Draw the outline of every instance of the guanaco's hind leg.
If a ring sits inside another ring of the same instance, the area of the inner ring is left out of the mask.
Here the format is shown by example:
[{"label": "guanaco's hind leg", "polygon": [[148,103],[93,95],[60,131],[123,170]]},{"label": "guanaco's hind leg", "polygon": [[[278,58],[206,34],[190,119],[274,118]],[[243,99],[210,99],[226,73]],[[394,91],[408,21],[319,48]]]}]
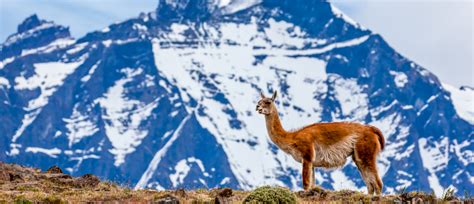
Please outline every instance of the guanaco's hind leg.
[{"label": "guanaco's hind leg", "polygon": [[303,161],[303,167],[302,171],[303,181],[303,186],[304,190],[308,190],[312,187],[314,180],[313,174],[314,174],[313,170],[314,170],[312,162],[304,160]]},{"label": "guanaco's hind leg", "polygon": [[376,140],[371,140],[371,138],[367,140],[360,140],[356,142],[355,150],[353,155],[353,159],[359,170],[368,190],[368,194],[371,195],[375,192],[377,195],[381,194],[382,188],[383,188],[383,184],[378,174],[376,163],[376,157],[379,150],[379,145],[374,142],[379,142]]}]

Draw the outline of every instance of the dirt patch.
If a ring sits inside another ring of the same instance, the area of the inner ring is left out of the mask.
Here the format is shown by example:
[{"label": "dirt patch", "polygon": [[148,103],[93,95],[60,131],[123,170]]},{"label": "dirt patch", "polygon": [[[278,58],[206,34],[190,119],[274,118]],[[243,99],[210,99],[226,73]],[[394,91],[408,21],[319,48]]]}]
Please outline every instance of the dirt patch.
[{"label": "dirt patch", "polygon": [[97,176],[90,174],[86,174],[80,177],[75,179],[74,184],[76,187],[85,188],[89,188],[96,187],[100,182],[99,178]]},{"label": "dirt patch", "polygon": [[183,189],[179,189],[174,192],[174,193],[176,196],[186,198],[187,196],[187,194],[185,190]]},{"label": "dirt patch", "polygon": [[224,204],[228,203],[232,203],[233,190],[229,188],[218,189],[217,195],[215,199],[215,203]]},{"label": "dirt patch", "polygon": [[62,168],[61,170],[58,166],[55,165],[51,167],[46,171],[46,173],[55,174],[63,174]]},{"label": "dirt patch", "polygon": [[165,195],[155,200],[154,203],[163,204],[179,204],[180,202],[178,198],[172,195],[168,194]]},{"label": "dirt patch", "polygon": [[328,196],[328,192],[324,189],[320,187],[315,187],[307,191],[299,191],[295,194],[301,198],[310,199],[324,199]]},{"label": "dirt patch", "polygon": [[221,191],[217,194],[222,197],[227,197],[225,198],[230,197],[234,194],[233,193],[232,189],[228,188],[223,188],[225,189],[219,190]]}]

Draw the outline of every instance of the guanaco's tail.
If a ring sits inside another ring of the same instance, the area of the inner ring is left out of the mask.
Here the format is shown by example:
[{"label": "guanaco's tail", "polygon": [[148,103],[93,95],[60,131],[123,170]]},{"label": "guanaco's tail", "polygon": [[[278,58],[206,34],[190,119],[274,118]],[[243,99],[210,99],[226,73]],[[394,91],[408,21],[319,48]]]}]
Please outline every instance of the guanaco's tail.
[{"label": "guanaco's tail", "polygon": [[381,150],[383,150],[385,145],[385,140],[383,135],[381,131],[377,127],[371,126],[370,126],[373,132],[378,136],[378,140],[381,146]]}]

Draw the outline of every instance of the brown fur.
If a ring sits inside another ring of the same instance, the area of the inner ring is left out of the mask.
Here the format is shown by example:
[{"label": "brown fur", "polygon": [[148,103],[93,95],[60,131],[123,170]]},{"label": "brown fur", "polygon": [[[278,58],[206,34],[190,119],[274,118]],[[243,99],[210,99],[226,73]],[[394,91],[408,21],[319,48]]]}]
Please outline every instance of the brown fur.
[{"label": "brown fur", "polygon": [[347,157],[351,156],[359,170],[367,187],[369,194],[380,194],[382,190],[383,185],[376,168],[376,156],[384,147],[384,138],[380,130],[373,126],[356,123],[346,122],[318,123],[312,124],[295,131],[287,131],[282,127],[274,101],[276,97],[276,91],[270,99],[261,94],[262,99],[258,102],[256,110],[265,116],[267,130],[271,140],[281,149],[303,165],[302,172],[304,189],[308,191],[314,184],[314,167],[333,168],[341,167],[345,164]]}]

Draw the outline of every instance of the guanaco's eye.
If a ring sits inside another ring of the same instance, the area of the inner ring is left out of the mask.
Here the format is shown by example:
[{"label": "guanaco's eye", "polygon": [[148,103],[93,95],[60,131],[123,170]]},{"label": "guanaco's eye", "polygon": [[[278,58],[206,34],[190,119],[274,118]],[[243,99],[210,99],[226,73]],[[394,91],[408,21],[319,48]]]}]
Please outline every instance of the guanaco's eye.
[{"label": "guanaco's eye", "polygon": [[264,103],[268,105],[272,103],[268,101],[266,101],[266,102]]}]

